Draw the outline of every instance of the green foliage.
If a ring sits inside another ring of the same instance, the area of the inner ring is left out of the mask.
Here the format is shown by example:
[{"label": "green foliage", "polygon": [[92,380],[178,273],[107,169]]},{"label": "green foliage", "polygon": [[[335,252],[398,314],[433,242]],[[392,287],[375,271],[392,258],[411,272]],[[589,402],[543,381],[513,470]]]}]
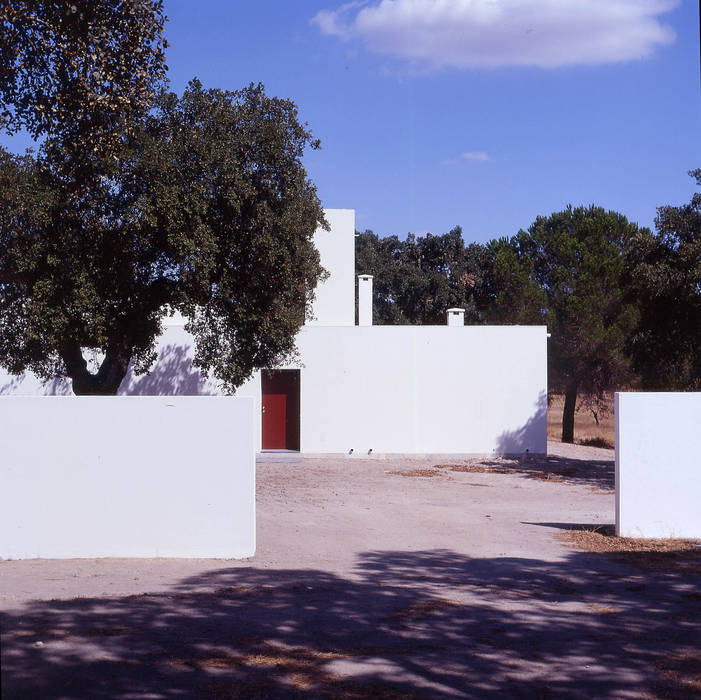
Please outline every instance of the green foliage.
[{"label": "green foliage", "polygon": [[[491,240],[486,246],[464,245],[459,227],[444,236],[409,237],[403,242],[395,236],[381,239],[368,231],[356,237],[356,272],[374,274],[374,317],[378,323],[444,323],[445,310],[452,306],[466,306],[468,321],[504,324],[547,324],[549,332],[549,390],[566,394],[562,439],[572,441],[575,408],[578,395],[593,412],[605,407],[604,394],[640,378],[646,389],[701,389],[701,193],[696,193],[688,205],[659,207],[655,234],[630,222],[620,214],[592,206],[573,208],[537,219],[530,228],[513,237]],[[701,168],[690,173],[701,186]]]},{"label": "green foliage", "polygon": [[[630,261],[632,275],[631,286],[641,303],[641,320],[631,343],[634,365],[641,378],[644,387],[650,389],[701,390],[701,192],[696,192],[688,205],[659,207],[656,219],[656,234],[646,232],[636,238]],[[701,168],[689,173],[701,187]]]},{"label": "green foliage", "polygon": [[563,416],[563,440],[572,442],[574,414],[577,394],[584,393],[590,400],[603,399],[603,394],[630,379],[630,364],[626,347],[638,320],[637,302],[630,296],[626,275],[627,252],[634,238],[647,234],[620,214],[592,206],[567,209],[547,217],[538,217],[527,232],[521,231],[509,241],[498,241],[490,246],[493,255],[490,279],[494,279],[489,316],[520,323],[545,322],[551,334],[548,356],[549,389],[565,393],[565,410]]},{"label": "green foliage", "polygon": [[[181,99],[166,91],[162,0],[0,0],[0,125],[10,132],[23,128],[43,142],[37,156],[0,156],[0,363],[14,373],[30,369],[43,379],[62,374],[71,376],[75,393],[115,393],[131,360],[137,373],[147,371],[155,359],[154,348],[167,308],[187,315],[197,344],[195,366],[214,373],[229,390],[235,388],[260,366],[272,366],[293,352],[295,334],[308,311],[321,270],[312,237],[317,225],[325,223],[318,197],[300,161],[305,147],[319,147],[299,120],[292,102],[267,97],[261,85],[236,92],[203,89],[197,81],[190,84]],[[94,351],[103,357],[96,374],[89,371],[83,352]]]},{"label": "green foliage", "polygon": [[487,322],[494,324],[546,324],[547,298],[545,291],[537,283],[533,261],[522,247],[526,241],[523,236],[510,239],[504,238],[489,241],[483,261],[482,285],[478,291],[480,307]]},{"label": "green foliage", "polygon": [[375,277],[373,288],[374,322],[380,324],[446,324],[446,309],[453,307],[465,308],[467,321],[479,322],[475,292],[480,284],[480,276],[485,249],[476,243],[465,247],[461,227],[457,227],[442,236],[431,235],[417,236],[411,234],[403,242],[395,236],[380,238],[369,230],[356,236],[356,270],[358,274],[371,274]]},{"label": "green foliage", "polygon": [[[109,176],[93,177],[76,192],[75,179],[67,178],[49,138],[37,157],[0,155],[0,363],[14,373],[29,369],[45,379],[58,373],[71,376],[75,393],[115,393],[132,359],[137,373],[148,371],[154,360],[154,346],[167,308],[179,310],[191,320],[188,327],[196,339],[196,367],[212,372],[232,391],[258,367],[273,366],[294,352],[294,338],[313,299],[313,291],[322,271],[311,237],[319,224],[325,224],[320,203],[300,161],[305,147],[318,145],[298,119],[293,102],[267,97],[261,85],[234,92],[206,90],[195,80],[181,97],[162,91],[150,111],[125,136],[116,167]],[[82,351],[91,349],[105,355],[98,372],[90,374]]]},{"label": "green foliage", "polygon": [[162,0],[0,0],[0,127],[10,132],[25,128],[35,139],[44,136],[53,137],[56,147],[64,152],[64,164],[70,166],[74,176],[80,171],[93,172],[100,162],[104,167],[121,147],[124,134],[134,127],[134,119],[149,108],[159,82],[164,79],[166,67],[164,53],[167,44],[163,37],[164,14]]},{"label": "green foliage", "polygon": [[631,240],[638,232],[638,227],[619,214],[594,207],[569,209],[536,220],[527,233],[518,233],[524,253],[534,267],[534,279],[547,296],[546,322],[552,335],[550,351],[550,371],[553,385],[562,387],[574,379],[585,393],[600,395],[629,377],[625,344],[637,321],[637,306],[627,295],[625,285],[625,254]]}]

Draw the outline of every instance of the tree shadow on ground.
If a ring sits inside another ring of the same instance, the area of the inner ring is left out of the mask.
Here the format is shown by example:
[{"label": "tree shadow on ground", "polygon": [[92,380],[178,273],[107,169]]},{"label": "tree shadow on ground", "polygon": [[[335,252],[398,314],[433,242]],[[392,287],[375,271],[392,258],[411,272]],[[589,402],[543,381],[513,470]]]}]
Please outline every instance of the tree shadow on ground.
[{"label": "tree shadow on ground", "polygon": [[692,684],[698,665],[699,602],[690,596],[699,577],[646,575],[593,554],[570,551],[558,562],[516,558],[476,559],[445,550],[413,552],[382,551],[363,553],[352,576],[343,577],[319,570],[266,570],[237,565],[185,579],[165,594],[32,603],[18,613],[3,614],[3,698],[128,698],[139,697],[284,698],[292,697],[369,698],[419,697],[516,698],[605,698],[640,697],[651,691],[664,698],[690,697],[701,688]]}]

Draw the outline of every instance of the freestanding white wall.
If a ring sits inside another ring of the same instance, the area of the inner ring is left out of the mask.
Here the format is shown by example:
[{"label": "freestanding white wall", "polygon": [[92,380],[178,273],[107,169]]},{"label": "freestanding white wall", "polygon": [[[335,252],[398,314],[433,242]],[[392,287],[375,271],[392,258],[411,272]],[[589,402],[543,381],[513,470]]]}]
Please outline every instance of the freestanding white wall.
[{"label": "freestanding white wall", "polygon": [[203,557],[236,558],[253,556],[255,549],[255,458],[253,442],[253,404],[250,399],[227,397],[0,397],[0,558],[143,557]]},{"label": "freestanding white wall", "polygon": [[621,536],[651,538],[659,537],[688,538],[701,538],[701,393],[615,393],[616,465],[616,533]]},{"label": "freestanding white wall", "polygon": [[301,451],[308,453],[400,453],[429,454],[438,453],[471,454],[546,453],[547,409],[546,327],[520,326],[379,326],[357,327],[305,327],[298,336],[301,365]]}]

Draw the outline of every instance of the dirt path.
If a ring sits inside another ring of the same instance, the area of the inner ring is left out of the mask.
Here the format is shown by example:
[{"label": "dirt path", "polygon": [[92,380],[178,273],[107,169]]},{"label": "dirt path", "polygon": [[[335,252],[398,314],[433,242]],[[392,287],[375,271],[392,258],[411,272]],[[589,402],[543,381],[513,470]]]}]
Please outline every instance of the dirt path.
[{"label": "dirt path", "polygon": [[613,523],[613,452],[608,450],[551,444],[549,457],[522,462],[511,460],[313,460],[258,464],[258,551],[251,560],[89,560],[0,562],[0,605],[3,609],[3,698],[144,697],[476,697],[596,698],[691,697],[698,613],[698,579],[688,573],[646,572],[565,546],[557,535],[573,526]]}]

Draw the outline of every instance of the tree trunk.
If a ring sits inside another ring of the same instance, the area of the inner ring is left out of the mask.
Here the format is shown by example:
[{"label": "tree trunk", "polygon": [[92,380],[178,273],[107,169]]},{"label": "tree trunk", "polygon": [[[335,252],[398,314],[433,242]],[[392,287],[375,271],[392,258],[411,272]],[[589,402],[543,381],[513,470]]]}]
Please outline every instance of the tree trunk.
[{"label": "tree trunk", "polygon": [[129,352],[120,352],[114,347],[108,348],[106,355],[97,373],[92,375],[87,369],[87,364],[78,345],[66,343],[62,349],[61,353],[68,375],[71,379],[73,392],[77,395],[116,395],[120,385],[126,374],[130,358]]},{"label": "tree trunk", "polygon": [[571,379],[566,386],[565,398],[562,421],[562,435],[561,439],[563,443],[574,443],[574,421],[577,393],[577,383],[576,379]]}]

